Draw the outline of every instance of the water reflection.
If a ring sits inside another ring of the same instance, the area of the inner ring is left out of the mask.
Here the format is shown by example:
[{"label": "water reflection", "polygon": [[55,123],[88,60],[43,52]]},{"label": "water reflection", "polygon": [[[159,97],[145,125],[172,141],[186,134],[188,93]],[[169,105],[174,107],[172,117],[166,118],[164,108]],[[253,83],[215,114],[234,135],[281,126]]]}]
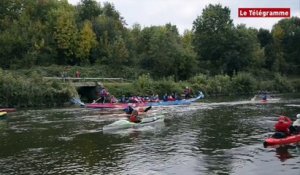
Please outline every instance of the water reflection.
[{"label": "water reflection", "polygon": [[277,148],[275,148],[276,150],[276,157],[282,162],[283,162],[290,158],[294,158],[293,157],[289,152],[288,149],[291,149],[291,146],[281,146]]}]

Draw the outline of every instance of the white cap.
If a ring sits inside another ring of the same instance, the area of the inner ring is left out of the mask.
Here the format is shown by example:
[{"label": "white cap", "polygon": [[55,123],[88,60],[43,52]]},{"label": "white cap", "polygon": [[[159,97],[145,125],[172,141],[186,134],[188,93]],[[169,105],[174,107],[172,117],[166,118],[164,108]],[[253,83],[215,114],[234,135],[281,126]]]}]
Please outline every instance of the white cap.
[{"label": "white cap", "polygon": [[297,114],[296,117],[298,119],[300,119],[300,114]]}]

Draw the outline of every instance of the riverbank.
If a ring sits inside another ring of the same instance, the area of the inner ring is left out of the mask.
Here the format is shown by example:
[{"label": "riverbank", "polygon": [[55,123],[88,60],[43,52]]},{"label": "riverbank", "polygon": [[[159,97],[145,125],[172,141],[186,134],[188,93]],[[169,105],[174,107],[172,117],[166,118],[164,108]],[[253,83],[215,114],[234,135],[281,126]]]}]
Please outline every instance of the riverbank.
[{"label": "riverbank", "polygon": [[[153,94],[157,94],[161,97],[166,93],[173,93],[182,94],[185,87],[187,86],[191,88],[194,95],[201,91],[205,94],[206,97],[213,96],[225,96],[248,95],[259,93],[261,91],[276,93],[288,93],[300,91],[300,78],[288,78],[277,74],[267,77],[260,77],[247,73],[240,73],[231,77],[226,75],[207,76],[209,75],[199,74],[185,81],[175,81],[173,77],[157,79],[153,79],[150,74],[132,75],[132,77],[119,77],[124,78],[129,81],[123,82],[103,82],[103,85],[108,89],[110,93],[116,97],[127,96],[149,96]],[[76,88],[70,83],[63,83],[58,80],[49,80],[42,78],[48,76],[60,76],[63,71],[70,77],[74,77],[77,70],[80,70],[81,77],[91,76],[100,77],[109,76],[109,74],[104,73],[97,75],[96,67],[74,67],[53,66],[49,67],[37,67],[32,69],[16,70],[0,70],[0,83],[4,85],[0,87],[0,106],[5,107],[50,107],[61,106],[73,97],[77,97],[83,94],[78,94]],[[83,96],[82,97],[83,101],[90,102]],[[97,99],[96,92],[93,98]]]}]

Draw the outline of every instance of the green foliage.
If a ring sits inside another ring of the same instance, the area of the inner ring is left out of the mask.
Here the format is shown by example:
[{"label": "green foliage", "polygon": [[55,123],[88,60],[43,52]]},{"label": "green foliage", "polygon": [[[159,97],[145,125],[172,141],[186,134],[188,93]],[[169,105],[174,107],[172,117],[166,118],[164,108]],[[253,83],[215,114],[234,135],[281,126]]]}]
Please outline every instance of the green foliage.
[{"label": "green foliage", "polygon": [[232,84],[230,77],[227,75],[218,75],[216,76],[215,76],[211,79],[209,79],[207,86],[206,92],[210,94],[218,94],[229,95],[232,91],[231,86],[231,82]]},{"label": "green foliage", "polygon": [[[227,7],[222,7],[220,4],[216,5],[212,5],[210,4],[203,10],[202,15],[197,17],[197,19],[193,22],[193,26],[194,36],[193,44],[198,55],[198,59],[200,62],[200,66],[208,68],[213,74],[218,74],[223,72],[222,67],[221,67],[223,63],[222,59],[225,58],[227,52],[229,53],[228,50],[231,45],[232,38],[233,34],[233,24],[230,18],[230,9]],[[229,54],[234,54],[233,52]]]},{"label": "green foliage", "polygon": [[154,87],[153,94],[160,94],[158,95],[162,96],[167,93],[169,95],[171,95],[171,93],[175,93],[179,94],[183,93],[183,88],[184,90],[183,84],[177,83],[174,81],[174,77],[168,77],[170,78],[165,78],[161,80],[155,82]]},{"label": "green foliage", "polygon": [[153,94],[154,88],[153,80],[151,78],[149,74],[145,74],[140,76],[139,76],[137,80],[134,82],[134,86],[137,94],[139,95],[144,94]]},{"label": "green foliage", "polygon": [[274,66],[276,71],[277,70],[286,74],[288,73],[299,74],[299,68],[300,60],[299,62],[300,49],[299,44],[300,46],[300,18],[298,17],[293,17],[289,19],[283,19],[273,26],[272,33],[274,40],[274,47],[277,49],[273,51],[276,53],[276,54]]},{"label": "green foliage", "polygon": [[81,2],[77,5],[78,13],[79,17],[81,21],[90,20],[92,20],[101,14],[102,9],[101,8],[101,4],[96,2],[95,0],[81,0]]},{"label": "green foliage", "polygon": [[273,85],[273,89],[279,92],[292,92],[292,90],[293,90],[291,85],[287,79],[287,78],[282,76],[279,74],[275,74],[274,80],[273,83],[274,83]]},{"label": "green foliage", "polygon": [[79,40],[78,40],[76,52],[76,57],[81,61],[77,61],[80,63],[81,62],[86,62],[90,61],[86,58],[89,58],[91,51],[97,45],[96,36],[92,28],[92,23],[89,21],[85,21],[82,29],[80,32]]},{"label": "green foliage", "polygon": [[291,85],[295,92],[300,92],[300,79],[296,78],[297,79],[291,79],[293,80],[289,81]]},{"label": "green foliage", "polygon": [[57,48],[58,50],[61,54],[61,58],[59,58],[59,63],[67,64],[65,63],[74,64],[74,63],[79,61],[75,60],[75,52],[77,44],[78,30],[76,26],[75,19],[75,13],[73,9],[69,7],[61,7],[61,8],[55,11],[54,14],[56,18],[56,20],[54,26],[55,30],[54,32],[54,36],[56,43]]},{"label": "green foliage", "polygon": [[[40,78],[30,78],[25,81],[23,76],[60,76],[64,70],[70,77],[74,77],[76,70],[80,71],[82,77],[119,77],[134,80],[134,87],[129,85],[124,86],[125,90],[116,90],[115,94],[148,94],[157,93],[161,94],[175,92],[180,93],[185,86],[190,86],[195,91],[201,90],[208,94],[223,94],[248,93],[252,91],[265,89],[283,92],[300,89],[298,85],[300,45],[300,17],[292,17],[288,19],[283,19],[273,26],[272,31],[261,29],[257,30],[241,25],[234,25],[230,16],[230,9],[219,4],[215,5],[208,5],[193,23],[193,30],[179,34],[176,25],[168,24],[160,26],[143,27],[137,24],[128,29],[124,19],[112,3],[100,3],[95,0],[81,0],[77,6],[70,5],[67,0],[2,0],[0,7],[0,67],[15,71],[7,76],[11,83],[4,82],[29,92],[37,90],[30,85],[38,79],[37,83],[44,91],[55,92],[46,88],[54,86],[56,90],[60,91],[64,88],[58,84],[47,82]],[[287,83],[286,75],[298,77],[291,84]],[[29,104],[35,104],[40,100],[38,96],[36,101]],[[248,72],[248,74],[240,73],[241,71]],[[12,97],[13,102],[19,103]],[[21,92],[22,99],[26,99]],[[253,80],[254,76],[258,81]],[[48,94],[49,98],[54,98]],[[20,92],[16,90],[15,94]]]},{"label": "green foliage", "polygon": [[122,97],[120,96],[125,95],[127,97],[137,95],[136,92],[136,91],[135,87],[133,83],[104,83],[104,86],[108,89],[109,89],[110,94],[112,94],[116,97]]},{"label": "green foliage", "polygon": [[24,76],[17,75],[0,69],[0,84],[2,85],[0,88],[0,106],[28,107],[54,106],[62,106],[64,103],[69,101],[71,97],[79,96],[78,95],[75,88],[68,84],[64,84],[53,81],[44,80],[37,72],[31,72],[31,78],[27,78]]},{"label": "green foliage", "polygon": [[238,73],[238,74],[232,77],[232,83],[231,87],[233,90],[235,95],[236,94],[249,94],[253,92],[254,92],[256,83],[256,81],[251,74],[241,72],[243,73]]}]

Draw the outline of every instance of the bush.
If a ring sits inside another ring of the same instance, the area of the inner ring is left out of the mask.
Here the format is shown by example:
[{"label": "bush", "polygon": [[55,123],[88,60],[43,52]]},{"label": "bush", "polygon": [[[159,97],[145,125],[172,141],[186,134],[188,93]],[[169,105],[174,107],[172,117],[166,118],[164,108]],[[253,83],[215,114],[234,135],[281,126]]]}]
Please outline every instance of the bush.
[{"label": "bush", "polygon": [[254,92],[256,84],[257,84],[256,81],[252,75],[248,73],[240,73],[232,77],[232,83],[231,87],[233,92],[233,94],[249,94],[253,92]]},{"label": "bush", "polygon": [[136,91],[136,95],[140,95],[140,96],[144,94],[145,95],[149,95],[153,94],[154,88],[154,84],[152,79],[149,74],[144,74],[138,77],[138,78],[133,84]]},{"label": "bush", "polygon": [[170,78],[165,78],[162,80],[156,81],[154,84],[154,88],[153,93],[158,94],[162,97],[162,96],[166,94],[171,95],[171,93],[177,93],[179,96],[182,92],[183,94],[183,90],[186,85],[187,84],[181,83],[177,83],[175,82],[173,77],[168,77]]},{"label": "bush", "polygon": [[69,84],[56,83],[56,81],[45,80],[36,72],[31,72],[31,78],[29,78],[8,72],[0,69],[0,84],[2,85],[0,88],[0,106],[28,107],[53,106],[60,106],[64,103],[69,101],[71,97],[78,96],[77,92],[75,88]]},{"label": "bush", "polygon": [[273,83],[274,83],[273,85],[273,89],[279,92],[291,92],[293,89],[291,85],[287,79],[287,78],[282,76],[279,74],[275,74],[274,80]]},{"label": "bush", "polygon": [[227,75],[218,75],[208,80],[208,82],[206,90],[208,94],[216,94],[229,95],[231,91],[230,85],[231,83],[230,77]]}]

